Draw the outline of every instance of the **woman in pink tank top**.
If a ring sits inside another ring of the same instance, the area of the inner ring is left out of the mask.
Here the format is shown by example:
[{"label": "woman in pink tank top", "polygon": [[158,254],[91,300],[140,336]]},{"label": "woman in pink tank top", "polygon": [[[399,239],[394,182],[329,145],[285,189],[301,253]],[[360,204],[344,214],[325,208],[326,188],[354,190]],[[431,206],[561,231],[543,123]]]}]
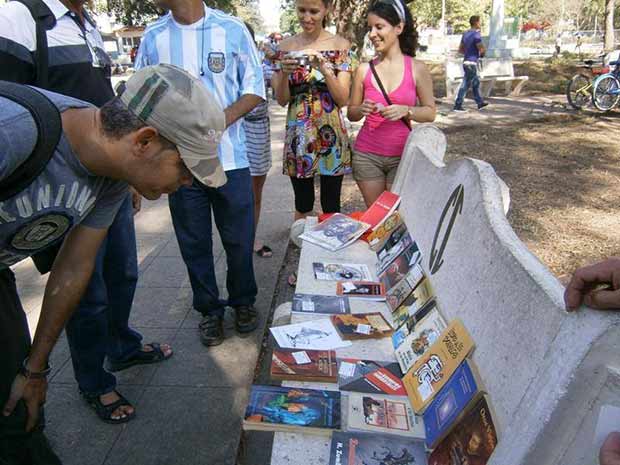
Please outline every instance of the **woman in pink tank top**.
[{"label": "woman in pink tank top", "polygon": [[435,118],[435,108],[431,75],[424,63],[414,58],[417,45],[417,32],[410,12],[401,0],[378,0],[371,7],[368,14],[369,37],[378,55],[372,62],[387,95],[386,99],[368,63],[361,65],[355,74],[347,114],[351,121],[365,120],[354,145],[353,162],[353,174],[362,193],[367,206],[371,205],[383,191],[391,188],[410,129],[412,122],[432,122]]}]

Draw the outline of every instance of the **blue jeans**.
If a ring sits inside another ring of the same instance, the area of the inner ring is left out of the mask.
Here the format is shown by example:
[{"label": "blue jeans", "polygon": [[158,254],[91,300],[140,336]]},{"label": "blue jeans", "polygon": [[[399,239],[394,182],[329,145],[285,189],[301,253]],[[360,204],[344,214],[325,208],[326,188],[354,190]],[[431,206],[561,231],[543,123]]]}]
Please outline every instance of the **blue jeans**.
[{"label": "blue jeans", "polygon": [[[253,266],[254,216],[254,202],[250,172],[248,168],[226,171],[228,182],[218,189],[207,187],[195,180],[191,187],[182,187],[168,197],[174,227],[182,256],[187,267],[193,292],[193,307],[202,314],[223,316],[226,306],[253,305],[257,292]],[[227,274],[226,283],[229,296],[227,301],[220,301],[214,266],[213,244],[212,237],[213,233],[211,215],[212,211],[226,253],[227,265]]]},{"label": "blue jeans", "polygon": [[66,328],[75,376],[81,391],[91,395],[100,395],[113,391],[116,386],[116,377],[103,368],[105,357],[118,361],[126,360],[140,350],[142,336],[130,328],[128,322],[138,277],[136,242],[131,196],[129,193],[118,212],[98,253],[94,271],[86,292]]},{"label": "blue jeans", "polygon": [[479,79],[476,65],[467,65],[463,64],[464,73],[464,77],[461,85],[459,89],[455,104],[456,107],[461,107],[470,85],[472,88],[473,95],[478,106],[484,103],[480,91],[480,81]]}]

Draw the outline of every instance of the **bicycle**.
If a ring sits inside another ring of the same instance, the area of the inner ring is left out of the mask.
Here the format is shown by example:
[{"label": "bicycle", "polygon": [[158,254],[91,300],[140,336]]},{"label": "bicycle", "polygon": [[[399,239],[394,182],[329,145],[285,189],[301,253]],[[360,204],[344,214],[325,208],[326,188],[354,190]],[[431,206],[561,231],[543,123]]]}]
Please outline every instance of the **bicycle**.
[{"label": "bicycle", "polygon": [[[568,103],[576,110],[580,110],[588,104],[593,98],[593,85],[597,76],[605,74],[609,72],[609,67],[601,66],[595,66],[595,60],[584,60],[582,68],[589,70],[592,77],[590,77],[582,73],[575,74],[568,82],[566,90],[566,95]],[[599,58],[603,59],[604,55]]]},{"label": "bicycle", "polygon": [[618,78],[620,77],[620,60],[610,62],[609,66],[615,66],[614,70],[598,76],[593,83],[592,97],[592,101],[595,107],[601,111],[607,112],[617,106],[620,99],[620,82]]}]

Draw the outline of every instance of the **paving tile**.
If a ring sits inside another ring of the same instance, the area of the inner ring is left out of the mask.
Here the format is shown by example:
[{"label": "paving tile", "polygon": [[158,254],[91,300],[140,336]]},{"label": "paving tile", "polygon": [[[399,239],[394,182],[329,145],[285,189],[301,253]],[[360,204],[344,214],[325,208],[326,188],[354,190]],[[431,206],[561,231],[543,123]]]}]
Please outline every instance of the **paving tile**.
[{"label": "paving tile", "polygon": [[70,352],[68,344],[64,330],[50,355],[49,363],[50,363],[52,369],[49,378],[50,381],[53,381],[56,375],[61,372],[65,365],[70,362]]},{"label": "paving tile", "polygon": [[156,257],[138,282],[138,287],[147,287],[170,288],[189,287],[190,285],[185,264],[181,258],[175,257]]},{"label": "paving tile", "polygon": [[149,201],[145,199],[142,200],[142,210],[134,218],[136,230],[138,234],[164,234],[173,232],[173,228],[167,200],[165,196],[156,201]]},{"label": "paving tile", "polygon": [[138,287],[135,293],[132,310],[130,316],[130,324],[137,327],[166,328],[179,328],[185,319],[189,310],[192,309],[192,295],[191,288],[156,288]]},{"label": "paving tile", "polygon": [[139,414],[121,434],[112,452],[105,461],[105,465],[147,464],[152,465],[231,465],[235,464],[240,431],[240,421],[247,397],[244,390],[177,387],[148,387],[138,404]]},{"label": "paving tile", "polygon": [[165,247],[174,237],[169,233],[165,234],[137,234],[136,243],[137,253],[139,261],[148,256],[158,256]]},{"label": "paving tile", "polygon": [[[49,390],[46,405],[46,433],[54,449],[58,454],[64,465],[102,465],[105,459],[118,437],[128,424],[120,425],[110,425],[101,421],[90,407],[82,400],[77,391],[73,387],[59,385]],[[125,388],[122,393],[137,406],[141,393],[141,388]]]}]

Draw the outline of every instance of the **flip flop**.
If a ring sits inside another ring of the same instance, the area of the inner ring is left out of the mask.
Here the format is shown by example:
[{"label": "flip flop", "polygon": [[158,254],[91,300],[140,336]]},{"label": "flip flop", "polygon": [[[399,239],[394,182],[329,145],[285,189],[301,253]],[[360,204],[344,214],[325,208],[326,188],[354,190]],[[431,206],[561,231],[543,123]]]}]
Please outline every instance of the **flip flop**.
[{"label": "flip flop", "polygon": [[112,418],[112,415],[116,409],[122,406],[128,406],[133,407],[133,405],[117,391],[113,391],[118,395],[119,399],[111,404],[105,405],[101,402],[99,394],[92,396],[82,392],[81,394],[89,406],[94,410],[97,415],[103,422],[111,424],[119,424],[128,422],[135,417],[135,408],[132,414],[125,414],[125,417],[120,417],[116,419]]},{"label": "flip flop", "polygon": [[273,253],[272,249],[268,246],[267,245],[263,245],[260,249],[256,250],[255,251],[255,252],[259,257],[264,258],[268,258],[272,257]]},{"label": "flip flop", "polygon": [[106,369],[111,372],[115,372],[123,370],[136,365],[143,365],[157,363],[168,359],[173,355],[173,351],[169,355],[165,355],[159,343],[152,342],[144,345],[149,346],[154,350],[150,351],[140,350],[132,357],[124,361],[115,361],[108,359],[107,362]]}]

